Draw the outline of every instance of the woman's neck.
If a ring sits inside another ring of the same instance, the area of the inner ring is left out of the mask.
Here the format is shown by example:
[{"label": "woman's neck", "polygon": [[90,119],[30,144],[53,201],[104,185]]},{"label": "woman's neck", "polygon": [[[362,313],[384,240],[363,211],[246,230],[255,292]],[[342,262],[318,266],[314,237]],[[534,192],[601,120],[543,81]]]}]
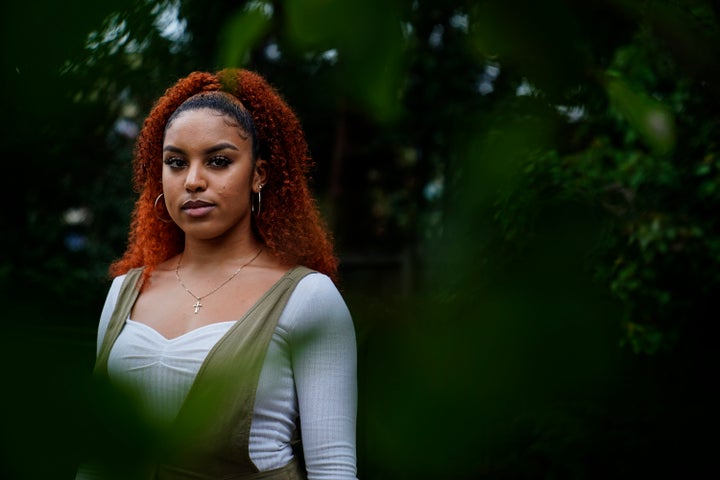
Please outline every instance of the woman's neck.
[{"label": "woman's neck", "polygon": [[193,265],[211,268],[215,266],[246,262],[257,255],[263,247],[262,243],[253,238],[248,240],[232,242],[222,242],[186,241],[183,253],[182,264],[188,266]]}]

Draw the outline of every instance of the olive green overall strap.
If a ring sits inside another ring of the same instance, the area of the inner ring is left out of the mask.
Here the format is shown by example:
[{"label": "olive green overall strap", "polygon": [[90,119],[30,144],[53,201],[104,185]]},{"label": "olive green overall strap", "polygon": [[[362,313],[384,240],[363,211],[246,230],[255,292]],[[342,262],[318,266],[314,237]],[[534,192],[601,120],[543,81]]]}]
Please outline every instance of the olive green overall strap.
[{"label": "olive green overall strap", "polygon": [[120,289],[115,307],[107,327],[95,364],[94,373],[106,373],[109,354],[116,339],[120,333],[139,293],[142,277],[143,267],[132,269],[127,272]]},{"label": "olive green overall strap", "polygon": [[157,478],[178,479],[202,478],[213,479],[261,479],[300,479],[305,477],[295,463],[277,471],[275,476],[270,472],[260,472],[249,457],[249,440],[257,385],[271,339],[276,329],[278,321],[289,299],[300,280],[314,271],[305,267],[299,266],[290,270],[263,295],[211,350],[200,369],[177,418],[171,435],[177,456],[158,468]]}]

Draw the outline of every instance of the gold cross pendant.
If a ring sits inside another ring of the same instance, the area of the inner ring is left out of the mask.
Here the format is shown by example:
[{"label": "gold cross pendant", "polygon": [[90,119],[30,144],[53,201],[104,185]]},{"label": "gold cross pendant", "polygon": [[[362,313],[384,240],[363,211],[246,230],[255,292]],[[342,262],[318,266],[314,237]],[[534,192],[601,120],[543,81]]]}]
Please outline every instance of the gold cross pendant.
[{"label": "gold cross pendant", "polygon": [[200,302],[200,300],[197,300],[195,304],[193,305],[194,309],[194,313],[197,314],[198,314],[200,307],[202,307],[202,305]]}]

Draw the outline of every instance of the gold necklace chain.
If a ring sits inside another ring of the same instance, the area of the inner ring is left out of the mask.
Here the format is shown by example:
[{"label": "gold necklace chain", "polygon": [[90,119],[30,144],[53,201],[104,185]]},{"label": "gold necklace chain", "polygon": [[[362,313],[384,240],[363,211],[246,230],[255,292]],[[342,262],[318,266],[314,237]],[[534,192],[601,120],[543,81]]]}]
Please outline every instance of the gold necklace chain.
[{"label": "gold necklace chain", "polygon": [[198,314],[199,310],[202,306],[201,300],[214,293],[231,281],[242,269],[254,261],[264,249],[263,245],[258,251],[250,260],[241,266],[227,279],[211,291],[201,296],[197,296],[188,289],[183,282],[180,276],[179,271],[181,264],[183,253],[181,253],[175,270],[177,280],[186,292],[196,299],[196,302],[193,306],[195,314]]}]

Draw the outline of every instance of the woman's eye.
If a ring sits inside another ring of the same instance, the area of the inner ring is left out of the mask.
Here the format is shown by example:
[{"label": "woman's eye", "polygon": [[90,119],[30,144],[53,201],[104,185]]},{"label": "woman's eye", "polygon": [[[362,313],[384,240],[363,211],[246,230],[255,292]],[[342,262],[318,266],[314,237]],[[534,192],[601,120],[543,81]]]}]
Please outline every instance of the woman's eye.
[{"label": "woman's eye", "polygon": [[226,157],[222,156],[214,156],[216,157],[211,157],[208,162],[209,165],[213,167],[225,167],[229,165],[232,163],[230,159]]},{"label": "woman's eye", "polygon": [[167,157],[169,158],[164,159],[164,164],[170,167],[171,168],[182,168],[185,164],[184,160],[178,157]]}]

